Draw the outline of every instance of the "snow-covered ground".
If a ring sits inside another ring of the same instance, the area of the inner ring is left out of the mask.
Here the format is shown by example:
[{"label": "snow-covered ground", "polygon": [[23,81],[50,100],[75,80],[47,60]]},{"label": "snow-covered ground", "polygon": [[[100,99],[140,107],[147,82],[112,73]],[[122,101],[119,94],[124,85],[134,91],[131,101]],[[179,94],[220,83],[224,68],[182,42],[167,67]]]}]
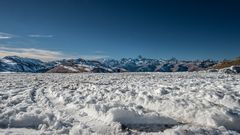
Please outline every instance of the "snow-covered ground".
[{"label": "snow-covered ground", "polygon": [[91,134],[165,134],[174,134],[178,135],[183,134],[189,135],[194,134],[240,134],[240,75],[232,75],[216,73],[199,73],[131,73],[109,74],[15,74],[0,74],[0,134],[50,134],[68,134],[72,135]]}]

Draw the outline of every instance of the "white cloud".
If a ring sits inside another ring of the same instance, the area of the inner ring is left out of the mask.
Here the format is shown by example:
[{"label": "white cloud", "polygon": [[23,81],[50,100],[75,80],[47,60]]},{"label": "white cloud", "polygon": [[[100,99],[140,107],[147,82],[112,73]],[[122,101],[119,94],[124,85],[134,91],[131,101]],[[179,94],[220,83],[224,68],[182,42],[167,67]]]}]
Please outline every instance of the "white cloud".
[{"label": "white cloud", "polygon": [[55,36],[51,35],[47,35],[35,34],[31,34],[27,36],[30,36],[28,37],[37,38],[51,38]]},{"label": "white cloud", "polygon": [[8,56],[12,56],[14,55],[24,57],[34,58],[43,60],[44,61],[49,61],[54,60],[61,59],[65,57],[68,57],[66,56],[62,53],[58,51],[53,51],[40,49],[30,48],[18,48],[4,47],[0,47],[0,57]]},{"label": "white cloud", "polygon": [[20,48],[10,47],[6,47],[2,45],[2,47],[0,44],[0,57],[11,56],[16,56],[32,58],[39,59],[45,61],[50,61],[55,60],[66,59],[81,58],[91,60],[96,60],[105,58],[109,58],[109,56],[105,55],[95,55],[97,54],[91,55],[78,55],[72,56],[74,55],[63,54],[62,52],[58,51],[46,50],[42,49],[30,48]]},{"label": "white cloud", "polygon": [[14,36],[11,34],[0,32],[0,40],[3,39],[10,39]]}]

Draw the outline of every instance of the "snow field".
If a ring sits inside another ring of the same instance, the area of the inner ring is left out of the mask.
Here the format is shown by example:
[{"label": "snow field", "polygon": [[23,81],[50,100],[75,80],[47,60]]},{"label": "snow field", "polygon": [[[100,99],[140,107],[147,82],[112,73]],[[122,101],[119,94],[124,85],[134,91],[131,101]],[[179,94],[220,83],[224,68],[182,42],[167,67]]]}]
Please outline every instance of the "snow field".
[{"label": "snow field", "polygon": [[0,134],[15,134],[23,132],[29,134],[68,134],[72,135],[87,134],[187,134],[239,134],[240,130],[240,76],[216,73],[193,72],[195,73],[132,73],[110,74],[9,74],[0,74]]}]

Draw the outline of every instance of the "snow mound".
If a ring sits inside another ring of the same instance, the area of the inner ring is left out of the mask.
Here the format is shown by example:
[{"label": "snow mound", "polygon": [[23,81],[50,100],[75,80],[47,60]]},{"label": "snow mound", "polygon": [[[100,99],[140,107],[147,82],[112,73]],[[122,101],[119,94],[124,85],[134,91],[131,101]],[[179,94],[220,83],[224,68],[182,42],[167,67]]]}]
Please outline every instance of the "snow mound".
[{"label": "snow mound", "polygon": [[232,74],[236,74],[240,73],[240,65],[238,66],[233,66],[226,68],[220,69],[219,72],[223,73]]},{"label": "snow mound", "polygon": [[176,120],[166,117],[162,116],[158,116],[160,115],[156,113],[148,113],[138,112],[132,108],[120,107],[116,108],[112,108],[108,110],[106,110],[105,106],[90,106],[86,108],[85,107],[85,112],[90,116],[96,119],[98,119],[108,124],[115,122],[120,124],[122,129],[124,130],[129,129],[131,129],[144,132],[157,132],[162,131],[168,128],[175,126],[179,124]]},{"label": "snow mound", "polygon": [[143,114],[141,115],[136,112],[132,110],[123,109],[119,108],[112,108],[114,109],[110,109],[108,113],[107,118],[108,121],[119,122],[123,124],[161,124],[170,125],[174,125],[178,124],[177,121],[174,120],[170,118],[157,116],[156,114]]},{"label": "snow mound", "polygon": [[93,134],[91,130],[85,126],[83,125],[79,125],[72,127],[70,131],[69,130],[69,135],[88,135]]},{"label": "snow mound", "polygon": [[122,129],[127,130],[125,129],[130,129],[139,131],[144,132],[156,132],[163,131],[168,128],[170,128],[176,125],[178,125],[178,122],[173,119],[156,115],[157,114],[143,114],[141,115],[134,111],[132,111],[124,109],[119,109],[116,108],[109,110],[109,114],[107,116],[107,120],[109,121],[118,122],[122,125]]}]

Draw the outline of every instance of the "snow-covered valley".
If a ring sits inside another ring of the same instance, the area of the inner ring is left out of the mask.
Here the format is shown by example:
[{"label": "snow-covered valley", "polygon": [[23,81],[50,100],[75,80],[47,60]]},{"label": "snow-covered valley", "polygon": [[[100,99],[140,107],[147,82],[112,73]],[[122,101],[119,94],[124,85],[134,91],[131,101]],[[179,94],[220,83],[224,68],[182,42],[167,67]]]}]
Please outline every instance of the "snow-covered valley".
[{"label": "snow-covered valley", "polygon": [[44,134],[68,134],[72,135],[91,134],[101,134],[105,135],[110,134],[184,134],[188,135],[195,134],[240,134],[240,75],[233,75],[217,73],[196,72],[186,73],[126,73],[96,74],[92,73],[72,74],[14,74],[4,73],[0,74],[0,134],[28,134],[33,135]]}]

